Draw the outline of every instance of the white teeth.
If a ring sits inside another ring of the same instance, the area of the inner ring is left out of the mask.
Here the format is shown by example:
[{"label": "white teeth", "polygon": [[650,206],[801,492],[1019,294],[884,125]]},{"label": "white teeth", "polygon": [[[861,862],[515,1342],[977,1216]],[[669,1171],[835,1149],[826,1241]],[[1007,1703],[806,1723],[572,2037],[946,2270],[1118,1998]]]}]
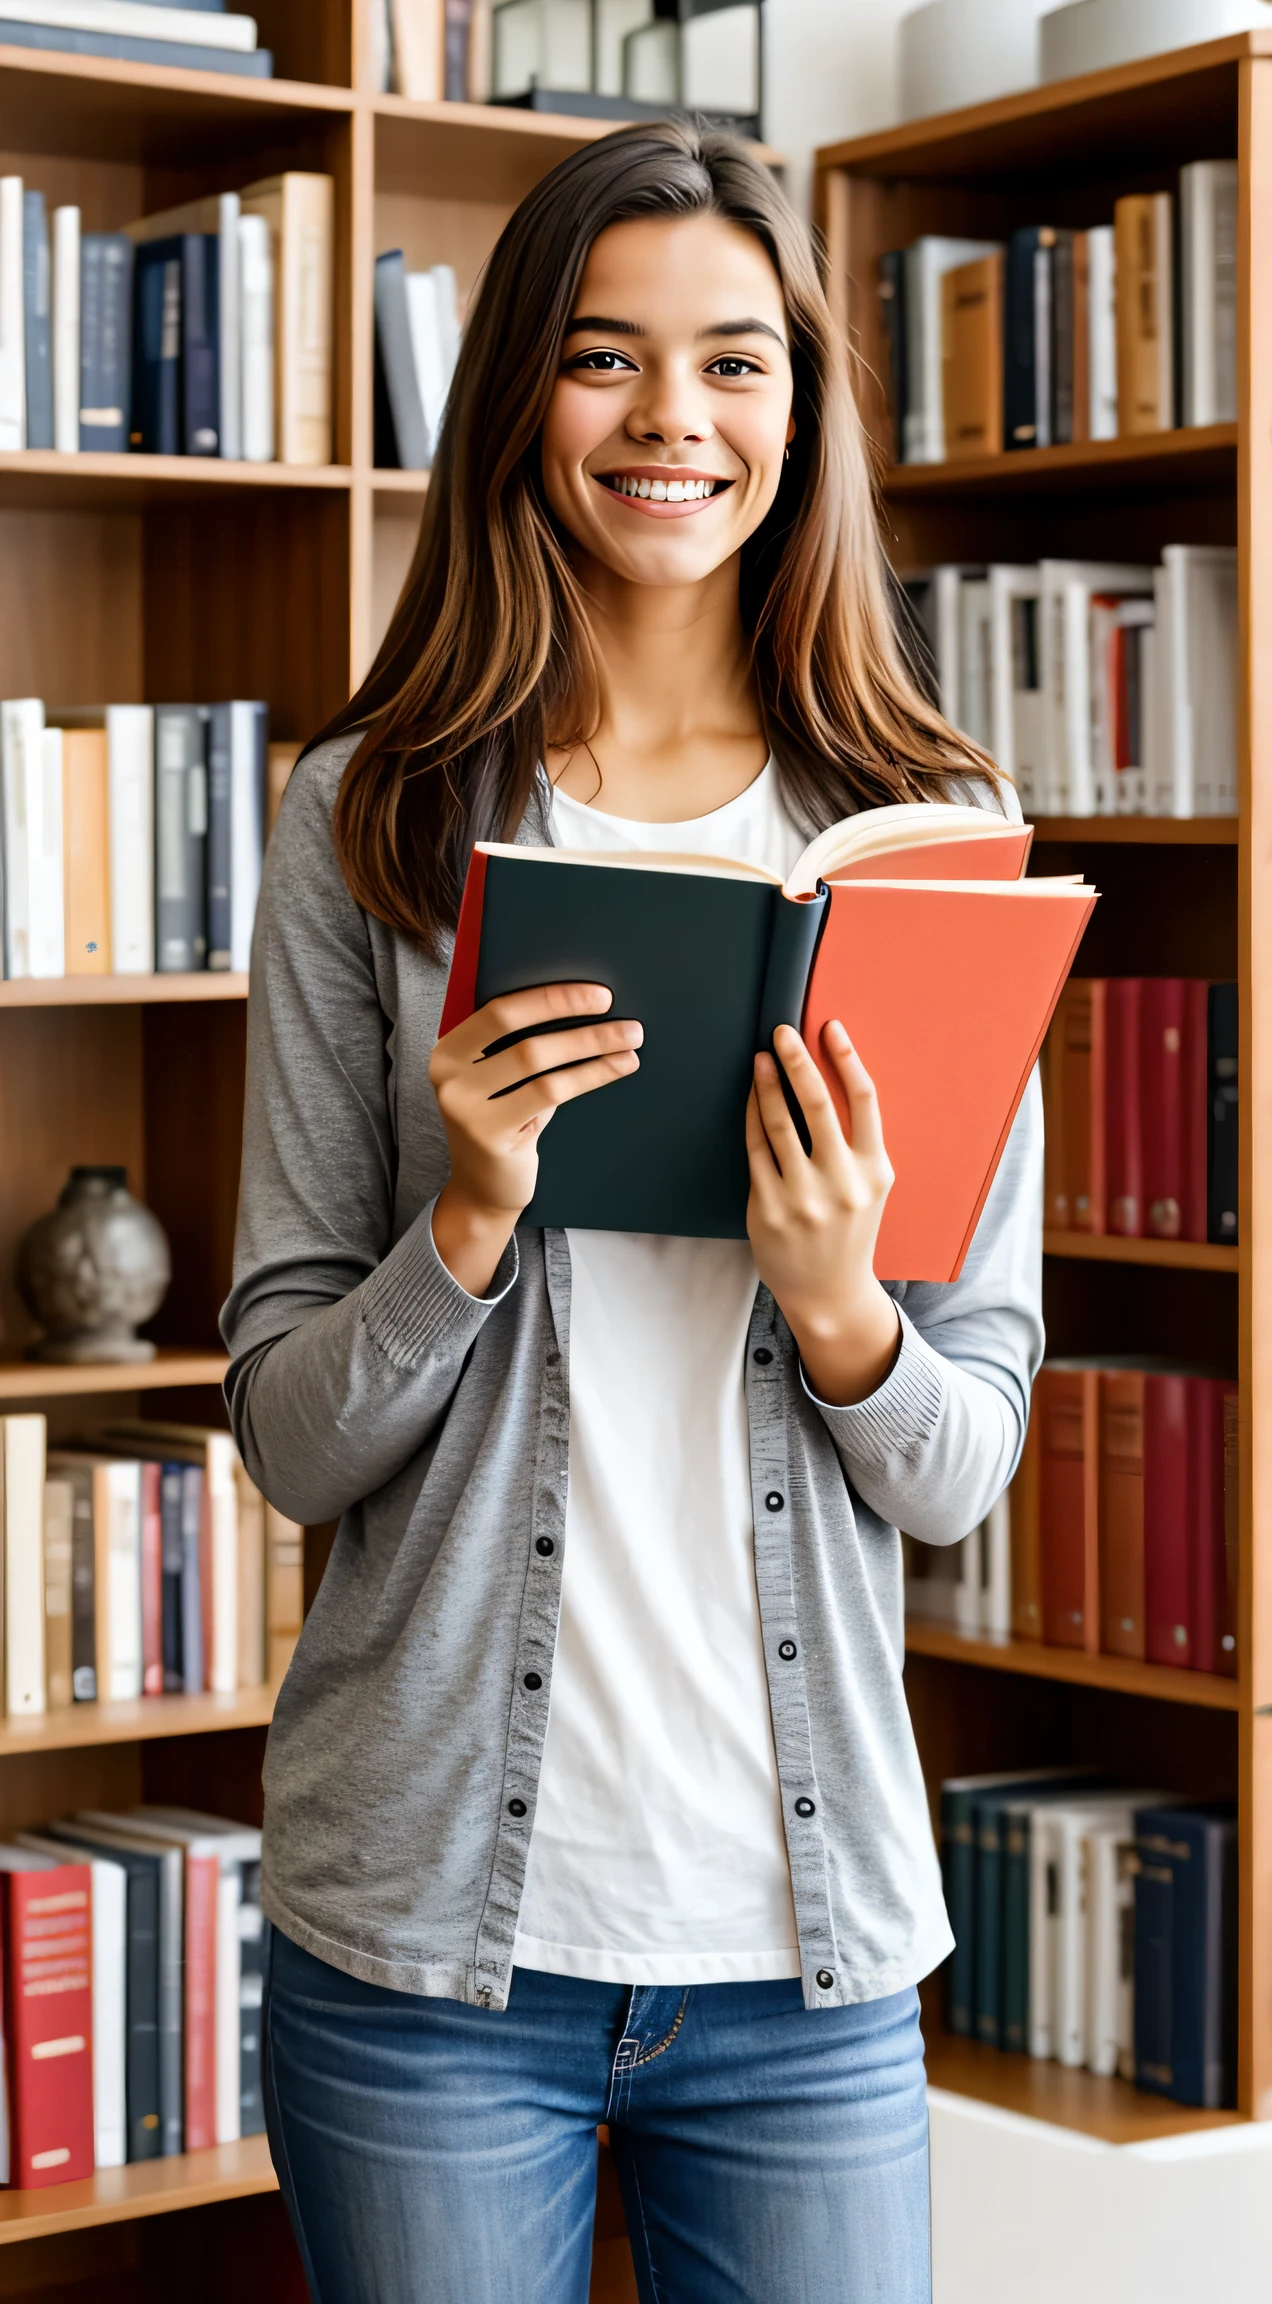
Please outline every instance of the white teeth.
[{"label": "white teeth", "polygon": [[667,484],[665,492],[667,501],[679,502],[684,500],[688,492],[684,483],[673,481]]},{"label": "white teeth", "polygon": [[647,478],[643,478],[634,484],[634,492],[642,498],[648,498],[651,493],[651,483]]},{"label": "white teeth", "polygon": [[631,498],[651,499],[655,501],[680,502],[708,500],[723,483],[711,480],[672,480],[668,482],[615,474],[609,483],[615,493]]},{"label": "white teeth", "polygon": [[661,480],[656,480],[651,483],[650,490],[650,496],[652,501],[666,501],[668,494],[667,484]]}]

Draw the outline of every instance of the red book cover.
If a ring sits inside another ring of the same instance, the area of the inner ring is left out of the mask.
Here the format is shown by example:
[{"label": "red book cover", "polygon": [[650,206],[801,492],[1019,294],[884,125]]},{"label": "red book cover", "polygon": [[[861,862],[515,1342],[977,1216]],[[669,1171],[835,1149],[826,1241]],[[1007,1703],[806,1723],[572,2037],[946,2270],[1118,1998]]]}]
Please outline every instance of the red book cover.
[{"label": "red book cover", "polygon": [[1238,1611],[1240,1532],[1240,1467],[1241,1459],[1239,1393],[1235,1383],[1224,1387],[1223,1412],[1224,1483],[1224,1545],[1226,1570],[1220,1633],[1218,1670],[1228,1676],[1236,1676],[1238,1668]]},{"label": "red book cover", "polygon": [[200,2149],[216,2143],[216,2009],[217,1909],[220,1866],[216,1856],[187,1854],[185,1865],[185,2149]]},{"label": "red book cover", "polygon": [[1140,1083],[1143,1145],[1145,1213],[1144,1231],[1148,1237],[1175,1239],[1181,1238],[1185,1189],[1185,1149],[1183,1116],[1185,987],[1183,979],[1144,978],[1141,996]]},{"label": "red book cover", "polygon": [[1144,1516],[1144,1373],[1120,1370],[1100,1373],[1100,1457],[1099,1542],[1101,1590],[1101,1649],[1107,1653],[1139,1659],[1145,1655]]},{"label": "red book cover", "polygon": [[1209,1091],[1208,1032],[1209,980],[1188,978],[1184,985],[1184,1006],[1182,1068],[1183,1189],[1181,1216],[1181,1238],[1204,1243],[1208,1236],[1208,1103]]},{"label": "red book cover", "polygon": [[94,2171],[91,1963],[91,1873],[86,1864],[65,1864],[29,1871],[0,1871],[0,1897],[4,1909],[6,2045],[10,2118],[10,2182],[18,2188],[36,2188],[87,2177]]},{"label": "red book cover", "polygon": [[160,1497],[162,1466],[156,1462],[143,1462],[141,1469],[141,1551],[143,1690],[145,1695],[161,1695],[163,1691],[162,1610],[162,1527]]},{"label": "red book cover", "polygon": [[1143,1164],[1140,1107],[1140,1029],[1141,979],[1115,978],[1106,981],[1105,1000],[1106,1077],[1105,1082],[1107,1220],[1109,1233],[1126,1237],[1141,1237],[1144,1223]]},{"label": "red book cover", "polygon": [[1058,1118],[1062,1134],[1060,1160],[1063,1182],[1055,1214],[1049,1210],[1049,1222],[1064,1208],[1068,1229],[1101,1236],[1106,1230],[1105,1022],[1106,980],[1073,977],[1065,985],[1056,1008],[1051,1061],[1056,1069]]},{"label": "red book cover", "polygon": [[1048,1644],[1098,1653],[1100,1628],[1098,1525],[1099,1480],[1098,1371],[1055,1363],[1041,1368],[1036,1384],[1032,1411],[1041,1421],[1040,1525],[1043,1637]]},{"label": "red book cover", "polygon": [[1225,1403],[1236,1403],[1236,1386],[1222,1380],[1197,1378],[1190,1382],[1187,1407],[1190,1489],[1193,1665],[1202,1672],[1235,1675],[1235,1610],[1230,1613],[1225,1504]]},{"label": "red book cover", "polygon": [[1188,1395],[1196,1379],[1171,1373],[1146,1376],[1144,1391],[1145,1542],[1145,1654],[1148,1661],[1185,1667],[1193,1665],[1192,1568],[1191,1564]]}]

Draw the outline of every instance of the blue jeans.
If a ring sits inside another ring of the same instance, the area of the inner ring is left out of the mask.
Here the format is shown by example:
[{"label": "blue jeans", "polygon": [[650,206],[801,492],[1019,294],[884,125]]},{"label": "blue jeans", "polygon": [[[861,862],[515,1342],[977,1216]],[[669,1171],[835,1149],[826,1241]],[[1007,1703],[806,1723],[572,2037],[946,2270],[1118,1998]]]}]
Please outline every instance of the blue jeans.
[{"label": "blue jeans", "polygon": [[305,1953],[275,1929],[268,1958],[264,2036],[269,2137],[315,2304],[587,2304],[599,2125],[608,2122],[643,2304],[930,2304],[927,2119],[917,1996],[912,1989],[860,2006],[806,2012],[796,1981],[636,1989],[517,1970],[505,2013],[368,1986]]}]

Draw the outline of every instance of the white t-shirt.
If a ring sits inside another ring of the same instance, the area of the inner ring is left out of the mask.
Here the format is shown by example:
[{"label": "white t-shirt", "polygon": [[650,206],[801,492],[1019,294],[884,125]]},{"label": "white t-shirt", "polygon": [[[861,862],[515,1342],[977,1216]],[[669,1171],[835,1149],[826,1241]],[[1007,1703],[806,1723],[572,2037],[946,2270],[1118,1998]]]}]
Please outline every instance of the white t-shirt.
[{"label": "white t-shirt", "polygon": [[[522,1967],[638,1986],[795,1978],[800,1969],[756,1591],[743,1354],[758,1279],[748,1242],[569,1230],[572,1269],[569,1480],[562,1596],[546,1740],[514,1956]],[[652,848],[728,856],[786,874],[806,843],[784,812],[772,762],[739,798],[702,819],[672,824],[621,820],[556,793],[551,817],[555,841],[572,849]]]}]

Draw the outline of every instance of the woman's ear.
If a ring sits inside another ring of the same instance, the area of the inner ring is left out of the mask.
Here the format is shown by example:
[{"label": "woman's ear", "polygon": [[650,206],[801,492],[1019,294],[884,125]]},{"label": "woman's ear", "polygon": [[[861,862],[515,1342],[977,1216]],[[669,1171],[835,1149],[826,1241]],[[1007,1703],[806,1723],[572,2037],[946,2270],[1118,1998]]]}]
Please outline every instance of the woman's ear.
[{"label": "woman's ear", "polygon": [[788,448],[795,435],[796,429],[796,425],[793,412],[789,418],[786,433],[786,443]]}]

